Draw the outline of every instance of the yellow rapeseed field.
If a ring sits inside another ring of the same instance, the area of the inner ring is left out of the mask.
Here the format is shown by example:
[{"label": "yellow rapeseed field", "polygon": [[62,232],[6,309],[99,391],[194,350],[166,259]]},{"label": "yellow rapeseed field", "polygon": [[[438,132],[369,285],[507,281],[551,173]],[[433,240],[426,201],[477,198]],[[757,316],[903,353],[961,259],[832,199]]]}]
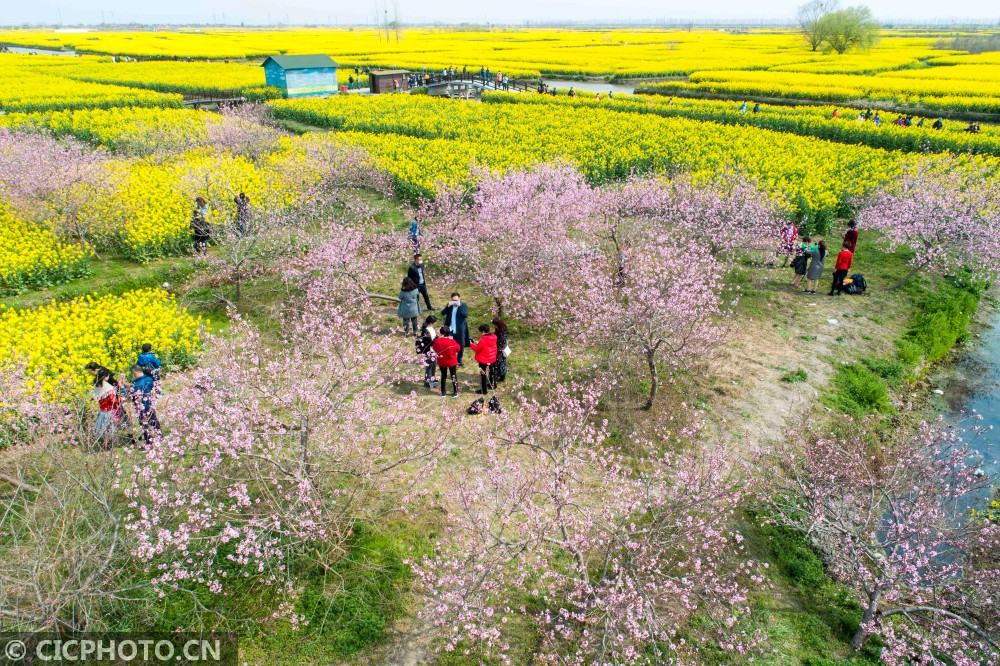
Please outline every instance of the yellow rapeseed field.
[{"label": "yellow rapeseed field", "polygon": [[898,175],[909,157],[903,153],[849,145],[743,125],[737,126],[625,112],[610,108],[564,104],[539,95],[526,98],[537,103],[465,104],[427,97],[395,95],[375,98],[345,97],[311,100],[281,100],[270,103],[277,116],[344,131],[339,139],[367,148],[382,167],[394,175],[401,193],[410,197],[432,195],[439,181],[449,184],[466,181],[473,164],[504,170],[555,160],[573,161],[593,183],[623,179],[633,172],[664,172],[687,171],[708,177],[725,168],[736,167],[758,179],[763,187],[785,201],[799,215],[822,225],[841,213],[853,199]]},{"label": "yellow rapeseed field", "polygon": [[86,255],[77,246],[61,243],[51,231],[17,218],[4,203],[0,200],[0,237],[3,241],[0,245],[0,293],[18,293],[31,289],[61,283],[83,275],[87,271]]},{"label": "yellow rapeseed field", "polygon": [[0,306],[0,357],[9,362],[24,364],[33,382],[38,382],[45,395],[54,399],[66,399],[83,394],[90,385],[84,367],[91,360],[123,373],[136,359],[142,344],[150,343],[163,361],[170,366],[183,367],[193,362],[201,342],[202,321],[179,307],[175,298],[161,289],[144,289],[120,295],[87,296],[60,303],[56,302],[30,310],[17,310]]}]

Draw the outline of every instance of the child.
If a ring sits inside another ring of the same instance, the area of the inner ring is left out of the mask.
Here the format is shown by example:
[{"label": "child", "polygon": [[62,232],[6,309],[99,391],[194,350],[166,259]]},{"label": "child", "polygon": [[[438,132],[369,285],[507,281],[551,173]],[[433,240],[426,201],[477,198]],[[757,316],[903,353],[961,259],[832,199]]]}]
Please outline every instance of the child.
[{"label": "child", "polygon": [[141,348],[141,352],[138,357],[136,364],[142,368],[145,374],[149,375],[155,381],[160,381],[160,375],[161,363],[156,355],[151,351],[152,347],[150,343],[144,343]]},{"label": "child", "polygon": [[795,254],[795,242],[798,237],[798,231],[794,223],[790,221],[786,221],[780,232],[780,239],[781,243],[776,255],[784,257],[782,267],[788,263],[789,258]]},{"label": "child", "polygon": [[853,254],[851,251],[851,242],[846,239],[843,243],[843,248],[838,255],[832,282],[831,289],[828,295],[842,295],[844,288],[844,281],[852,264]]},{"label": "child", "polygon": [[437,319],[435,315],[429,315],[422,325],[419,337],[416,340],[416,352],[424,357],[425,369],[425,373],[424,386],[430,389],[437,388],[438,384],[435,370],[437,366],[435,356],[432,349],[432,345],[437,336],[437,333],[432,325],[436,323]]},{"label": "child", "polygon": [[794,272],[794,276],[790,286],[797,289],[801,284],[802,279],[805,275],[809,256],[807,252],[807,248],[811,242],[811,237],[805,235],[801,242],[795,250],[794,257],[791,263]]},{"label": "child", "polygon": [[431,347],[437,357],[437,364],[441,371],[440,390],[443,397],[446,392],[447,375],[450,374],[453,386],[453,397],[457,397],[459,393],[457,386],[457,375],[458,355],[462,348],[460,344],[452,338],[450,329],[445,326],[440,329],[440,334],[433,342]]}]

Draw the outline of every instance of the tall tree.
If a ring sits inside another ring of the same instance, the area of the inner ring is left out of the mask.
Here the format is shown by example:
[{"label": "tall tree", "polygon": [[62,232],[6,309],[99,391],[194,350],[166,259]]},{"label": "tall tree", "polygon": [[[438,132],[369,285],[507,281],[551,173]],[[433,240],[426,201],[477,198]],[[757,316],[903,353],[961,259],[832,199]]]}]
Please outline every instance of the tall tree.
[{"label": "tall tree", "polygon": [[[609,442],[609,425],[597,416],[600,381],[577,387],[549,379],[549,391],[521,401],[506,419],[472,439],[484,443],[468,454],[442,491],[442,505],[451,523],[436,553],[415,565],[429,604],[430,619],[445,642],[444,650],[466,649],[510,664],[509,641],[525,620],[537,626],[541,640],[535,657],[544,664],[611,664],[698,663],[699,648],[706,644],[745,659],[761,638],[743,622],[750,613],[749,589],[763,583],[760,564],[743,556],[742,537],[730,528],[740,500],[753,488],[735,479],[719,451],[653,455],[627,464]],[[639,450],[656,451],[659,442],[634,442]]]},{"label": "tall tree", "polygon": [[842,54],[853,48],[864,50],[872,48],[877,44],[879,39],[880,25],[873,17],[870,9],[865,6],[859,6],[828,13],[819,20],[817,28],[822,35],[824,43],[831,49],[837,53]]},{"label": "tall tree", "polygon": [[799,27],[806,42],[810,47],[812,51],[817,51],[822,44],[825,38],[820,21],[828,13],[836,10],[839,5],[839,0],[811,0],[798,8],[796,18]]},{"label": "tall tree", "polygon": [[946,663],[967,666],[997,662],[1000,657],[1000,619],[996,602],[1000,595],[1000,571],[990,553],[1000,541],[1000,526],[984,521],[968,519],[968,503],[992,487],[993,479],[978,470],[980,461],[955,429],[925,423],[917,432],[890,439],[860,423],[846,425],[836,436],[810,437],[803,447],[779,447],[768,467],[776,471],[777,485],[770,497],[777,520],[808,535],[812,545],[821,552],[830,574],[849,589],[863,610],[862,620],[850,644],[859,651],[871,637],[878,636],[883,644],[881,660],[891,666]]},{"label": "tall tree", "polygon": [[570,306],[577,310],[586,307],[580,300],[594,294],[594,289],[581,288],[581,280],[599,279],[602,275],[593,249],[594,239],[574,235],[573,230],[589,221],[597,201],[597,193],[573,167],[556,165],[483,178],[467,205],[465,192],[459,189],[447,192],[435,203],[440,212],[427,234],[427,243],[432,246],[435,259],[459,280],[471,281],[493,300],[500,316],[513,316],[540,327],[557,322]]}]

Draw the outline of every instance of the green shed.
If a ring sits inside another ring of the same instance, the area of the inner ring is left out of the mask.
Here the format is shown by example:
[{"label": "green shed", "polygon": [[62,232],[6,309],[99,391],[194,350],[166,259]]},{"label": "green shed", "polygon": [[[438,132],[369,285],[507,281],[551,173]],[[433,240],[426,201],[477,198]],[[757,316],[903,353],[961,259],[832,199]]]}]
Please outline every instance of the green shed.
[{"label": "green shed", "polygon": [[332,94],[338,92],[336,64],[329,55],[321,54],[317,55],[287,55],[269,56],[262,64],[267,85],[283,90],[286,97],[295,97]]}]

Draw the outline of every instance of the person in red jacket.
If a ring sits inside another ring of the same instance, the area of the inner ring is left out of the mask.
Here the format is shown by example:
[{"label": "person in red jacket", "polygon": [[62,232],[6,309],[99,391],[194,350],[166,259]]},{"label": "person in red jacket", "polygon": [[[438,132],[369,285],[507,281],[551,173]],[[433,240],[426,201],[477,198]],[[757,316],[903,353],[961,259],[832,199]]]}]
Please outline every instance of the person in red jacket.
[{"label": "person in red jacket", "polygon": [[833,275],[833,279],[829,295],[840,295],[843,291],[844,287],[843,283],[852,264],[853,255],[850,241],[845,240],[843,243],[843,248],[838,255]]},{"label": "person in red jacket", "polygon": [[493,388],[490,376],[490,366],[496,361],[498,352],[496,335],[491,333],[489,325],[483,323],[478,329],[482,335],[478,343],[470,343],[470,347],[475,353],[475,359],[479,365],[481,384],[481,395],[487,395]]},{"label": "person in red jacket", "polygon": [[456,367],[458,363],[458,354],[461,349],[460,344],[452,338],[450,329],[446,326],[441,328],[440,334],[433,342],[431,346],[437,357],[437,364],[441,371],[440,391],[443,397],[446,393],[447,376],[450,372],[454,391],[453,398],[458,396]]}]

